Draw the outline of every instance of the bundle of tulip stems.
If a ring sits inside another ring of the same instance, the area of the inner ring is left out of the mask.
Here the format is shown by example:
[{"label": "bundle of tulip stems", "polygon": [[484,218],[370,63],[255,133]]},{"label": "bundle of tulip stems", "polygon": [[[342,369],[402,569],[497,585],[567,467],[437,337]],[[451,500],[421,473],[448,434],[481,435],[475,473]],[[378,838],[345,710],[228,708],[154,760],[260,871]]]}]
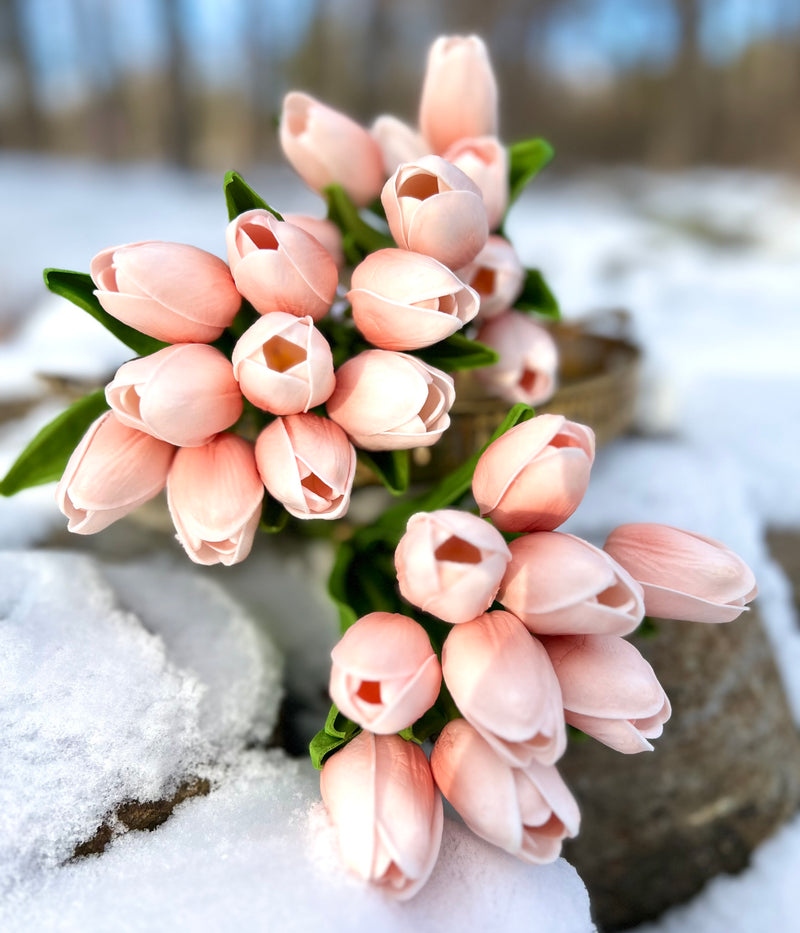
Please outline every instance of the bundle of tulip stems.
[{"label": "bundle of tulip stems", "polygon": [[[751,570],[724,545],[700,535],[660,525],[624,525],[613,531],[602,550],[557,529],[577,508],[587,488],[594,455],[593,431],[556,414],[535,416],[531,407],[553,394],[556,360],[552,339],[537,318],[557,317],[558,306],[539,271],[525,270],[501,228],[509,206],[553,154],[540,138],[505,147],[497,138],[497,88],[485,47],[478,38],[442,37],[430,48],[417,130],[383,116],[368,130],[303,93],[287,95],[279,128],[284,153],[302,178],[328,200],[328,218],[279,215],[233,171],[225,177],[228,263],[192,246],[151,241],[106,249],[91,261],[90,275],[47,269],[46,285],[87,311],[138,354],[106,386],[75,403],[34,438],[0,484],[3,494],[58,478],[57,502],[75,533],[96,533],[165,489],[178,538],[193,562],[232,565],[248,556],[256,531],[279,532],[290,520],[340,520],[348,510],[358,459],[400,499],[367,526],[346,525],[328,587],[341,612],[343,636],[332,653],[330,716],[309,747],[345,862],[356,874],[399,898],[409,898],[428,880],[441,844],[444,795],[476,834],[528,862],[552,862],[579,825],[578,807],[555,767],[567,744],[567,724],[626,754],[650,750],[670,714],[670,704],[650,666],[626,638],[647,616],[712,623],[733,621],[757,591]],[[455,395],[452,371],[475,368],[487,390],[515,404],[489,444],[436,484],[409,494],[409,450],[436,444],[447,428]]]}]

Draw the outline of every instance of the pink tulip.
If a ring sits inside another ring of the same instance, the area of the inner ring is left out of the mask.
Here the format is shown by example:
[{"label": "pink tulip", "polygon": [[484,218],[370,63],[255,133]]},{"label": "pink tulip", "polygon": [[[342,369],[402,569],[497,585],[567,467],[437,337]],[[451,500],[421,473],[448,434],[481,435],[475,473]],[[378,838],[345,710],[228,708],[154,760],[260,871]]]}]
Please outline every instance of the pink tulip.
[{"label": "pink tulip", "polygon": [[262,431],[256,443],[256,460],[259,473],[268,493],[282,503],[290,514],[301,519],[337,519],[347,512],[356,468],[356,453],[343,430],[330,420],[311,414],[294,414],[275,420]]},{"label": "pink tulip", "polygon": [[435,152],[441,153],[458,140],[467,137],[493,136],[497,134],[498,108],[498,90],[488,53],[483,41],[478,36],[437,38],[430,48],[420,103],[419,123],[422,132]]},{"label": "pink tulip", "polygon": [[523,768],[514,767],[498,755],[473,727],[464,719],[456,719],[447,724],[440,735],[431,755],[431,766],[437,786],[475,834],[528,863],[540,864],[555,861],[560,853],[563,838],[577,835],[580,822],[578,806],[555,767],[532,761]]},{"label": "pink tulip", "polygon": [[298,174],[312,189],[321,192],[329,185],[338,183],[358,206],[365,206],[377,197],[384,180],[383,162],[380,148],[369,132],[345,115],[323,104],[307,94],[293,91],[284,98],[279,130],[280,143],[287,159]]},{"label": "pink tulip", "polygon": [[566,722],[619,752],[629,754],[653,749],[648,739],[659,738],[671,713],[670,704],[650,665],[631,643],[616,635],[569,635],[542,639],[558,678],[562,690]]},{"label": "pink tulip", "polygon": [[324,337],[314,326],[311,316],[299,317],[278,311],[265,314],[248,329],[236,343],[232,356],[233,372],[243,395],[258,408],[280,415],[304,412],[326,401],[334,389],[335,381],[331,349]]},{"label": "pink tulip", "polygon": [[487,217],[480,190],[464,172],[438,156],[430,155],[400,166],[383,188],[381,199],[392,236],[401,248],[431,256],[452,269],[460,268],[471,262],[485,245],[488,235]]},{"label": "pink tulip", "polygon": [[221,563],[227,566],[240,562],[249,554],[260,517],[264,489],[257,471],[252,443],[230,433],[221,433],[205,446],[178,449],[167,479],[167,500],[178,538],[193,562],[208,565]]},{"label": "pink tulip", "polygon": [[534,406],[547,402],[554,395],[557,383],[558,352],[555,342],[547,329],[531,320],[526,314],[514,311],[508,311],[484,323],[476,339],[498,352],[499,360],[496,364],[476,370],[476,376],[491,394],[513,404],[520,402]]},{"label": "pink tulip", "polygon": [[646,614],[660,618],[714,623],[734,621],[758,593],[755,578],[750,569],[738,555],[714,539],[664,525],[644,523],[620,525],[608,537],[604,549],[627,570],[643,587]]},{"label": "pink tulip", "polygon": [[446,685],[460,712],[499,756],[515,767],[525,767],[534,760],[546,765],[554,764],[566,750],[566,733],[560,688],[546,651],[539,641],[528,632],[520,621],[508,612],[494,611],[452,628],[445,642],[442,653],[442,667]]},{"label": "pink tulip", "polygon": [[428,346],[451,335],[476,316],[479,305],[478,295],[465,285],[443,264],[428,256],[400,249],[386,249],[370,254],[352,273],[352,287],[347,296],[351,303],[355,325],[370,343],[387,350],[408,350]]},{"label": "pink tulip", "polygon": [[382,115],[375,120],[371,128],[371,134],[381,149],[385,174],[387,177],[392,175],[402,163],[414,161],[431,152],[430,147],[422,135],[392,115]]},{"label": "pink tulip", "polygon": [[489,136],[478,138],[462,138],[451,145],[442,156],[456,166],[475,182],[481,192],[486,210],[489,229],[494,230],[500,226],[506,211],[509,197],[508,158],[506,148],[494,137]]},{"label": "pink tulip", "polygon": [[312,236],[323,246],[333,259],[338,269],[342,269],[345,264],[342,235],[340,230],[332,221],[322,218],[316,218],[308,215],[289,213],[282,215],[285,221],[303,230]]},{"label": "pink tulip", "polygon": [[185,447],[201,446],[209,442],[213,436],[234,424],[242,414],[242,398],[229,360],[215,348],[204,344],[182,344],[168,347],[146,357],[136,359],[124,364],[106,388],[106,399],[120,422],[173,445]]},{"label": "pink tulip", "polygon": [[97,254],[91,261],[90,272],[97,289],[95,294],[105,310],[115,318],[143,333],[169,343],[206,343],[216,340],[232,322],[242,302],[228,268],[222,260],[208,252],[188,245],[155,241],[147,241],[109,248]]},{"label": "pink tulip", "polygon": [[544,414],[516,426],[494,441],[480,457],[473,476],[472,490],[482,515],[490,517],[499,530],[510,532],[552,530],[564,522],[577,508],[586,490],[594,457],[594,432],[586,426],[568,421],[564,416]]},{"label": "pink tulip", "polygon": [[431,512],[421,512],[412,516],[395,552],[395,562],[400,592],[407,601],[449,623],[464,623],[485,612],[494,599],[510,557],[510,551],[501,534],[485,521],[467,512],[448,509]]},{"label": "pink tulip", "polygon": [[429,878],[439,853],[443,826],[443,810],[441,798],[434,785],[429,764],[420,746],[394,735],[376,735],[363,731],[325,762],[320,777],[322,799],[337,830],[342,857],[348,868],[364,880],[372,883],[399,900],[406,900],[414,896]]},{"label": "pink tulip", "polygon": [[102,530],[155,496],[163,489],[175,450],[170,444],[122,424],[113,412],[106,412],[92,424],[72,454],[56,489],[56,500],[59,508],[69,520],[68,531],[81,534],[91,534]]},{"label": "pink tulip", "polygon": [[369,731],[380,734],[393,734],[411,726],[435,703],[441,686],[441,667],[426,632],[417,622],[403,615],[384,612],[373,612],[361,618],[349,628],[331,653],[332,662],[329,690],[332,700],[343,714]]},{"label": "pink tulip", "polygon": [[338,272],[335,261],[327,250],[316,238],[299,227],[276,219],[269,211],[256,209],[241,214],[228,225],[226,232],[228,257],[236,287],[261,315],[276,310],[300,317],[308,315],[317,321],[327,313],[335,296],[338,280]]},{"label": "pink tulip", "polygon": [[519,258],[512,245],[500,235],[491,235],[482,250],[468,266],[458,272],[459,277],[473,288],[479,294],[480,300],[479,320],[485,321],[502,313],[512,306],[522,291],[525,277],[525,271]]},{"label": "pink tulip", "polygon": [[336,373],[336,388],[326,404],[329,416],[343,428],[356,446],[368,450],[387,450],[429,446],[437,442],[450,423],[448,413],[455,398],[453,381],[450,376],[412,356],[385,350],[367,350],[347,361]]}]

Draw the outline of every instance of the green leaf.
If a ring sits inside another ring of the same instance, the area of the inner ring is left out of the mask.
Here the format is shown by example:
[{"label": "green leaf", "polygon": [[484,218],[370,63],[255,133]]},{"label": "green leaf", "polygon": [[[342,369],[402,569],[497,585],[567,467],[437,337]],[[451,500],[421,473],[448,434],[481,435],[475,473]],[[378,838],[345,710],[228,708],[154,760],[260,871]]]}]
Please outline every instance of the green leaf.
[{"label": "green leaf", "polygon": [[24,489],[60,479],[71,455],[88,428],[108,407],[103,389],[99,389],[77,401],[42,429],[26,447],[0,483],[0,494],[10,496]]},{"label": "green leaf", "polygon": [[[366,222],[358,208],[340,185],[332,185],[325,188],[324,192],[328,205],[328,219],[335,223],[342,232],[348,261],[355,264],[368,254],[381,249],[395,247],[395,242],[388,233]],[[379,225],[386,227],[379,217],[371,215]]]},{"label": "green leaf", "polygon": [[531,311],[555,320],[560,320],[560,310],[558,302],[541,273],[534,269],[527,269],[525,281],[522,293],[515,303],[515,308],[525,311]]},{"label": "green leaf", "polygon": [[508,150],[509,160],[509,207],[514,203],[529,182],[550,162],[554,155],[554,151],[551,145],[545,140],[541,138],[532,138],[511,145]]},{"label": "green leaf", "polygon": [[94,293],[95,285],[90,275],[67,270],[49,268],[44,270],[44,281],[48,289],[55,294],[66,298],[74,304],[86,311],[122,342],[141,356],[146,356],[169,345],[140,332],[118,320],[104,310]]},{"label": "green leaf", "polygon": [[414,354],[430,365],[448,372],[478,368],[492,365],[498,362],[499,356],[496,351],[477,341],[470,339],[459,333],[455,333],[446,339],[431,346],[414,351]]},{"label": "green leaf", "polygon": [[392,495],[401,495],[406,492],[409,482],[409,450],[375,451],[367,451],[359,449],[357,453],[359,460],[377,475],[379,479]]},{"label": "green leaf", "polygon": [[328,581],[328,591],[338,610],[340,619],[340,630],[343,634],[359,617],[357,612],[350,603],[350,597],[348,579],[355,552],[352,546],[347,542],[341,542],[337,548],[335,560]]},{"label": "green leaf", "polygon": [[247,184],[239,173],[235,171],[228,171],[224,177],[223,187],[228,211],[229,220],[233,220],[241,214],[254,209],[263,209],[271,213],[277,220],[282,221],[283,217]]},{"label": "green leaf", "polygon": [[260,530],[269,533],[277,533],[283,530],[287,523],[289,516],[281,503],[268,494],[265,494],[262,506],[262,513],[259,526]]},{"label": "green leaf", "polygon": [[362,730],[358,725],[342,715],[334,704],[330,710],[326,722],[325,727],[314,736],[309,745],[309,752],[314,766],[317,770],[321,770],[322,766],[329,755],[346,744]]}]

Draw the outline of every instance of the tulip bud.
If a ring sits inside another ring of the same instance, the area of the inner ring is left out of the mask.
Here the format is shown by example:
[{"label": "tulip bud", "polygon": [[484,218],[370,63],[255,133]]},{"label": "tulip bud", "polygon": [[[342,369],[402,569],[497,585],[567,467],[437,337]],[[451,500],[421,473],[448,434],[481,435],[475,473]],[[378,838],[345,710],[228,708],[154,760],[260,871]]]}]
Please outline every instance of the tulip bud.
[{"label": "tulip bud", "polygon": [[475,317],[478,311],[479,301],[477,294],[462,283],[450,269],[431,257],[399,249],[384,249],[371,254],[352,272],[352,288],[347,296],[351,303],[355,325],[370,343],[387,350],[408,350],[428,346],[450,336]]},{"label": "tulip bud", "polygon": [[56,500],[59,508],[69,520],[68,531],[81,534],[91,534],[102,530],[158,494],[164,486],[175,449],[172,445],[121,423],[113,412],[106,412],[92,424],[72,454],[56,489]]},{"label": "tulip bud", "polygon": [[618,526],[608,537],[603,548],[643,586],[645,611],[647,615],[659,618],[715,623],[734,621],[758,593],[755,578],[750,569],[738,555],[717,540],[664,525],[643,523]]},{"label": "tulip bud", "polygon": [[282,503],[290,514],[301,519],[337,519],[347,512],[356,468],[356,453],[342,429],[327,419],[311,414],[294,414],[275,420],[262,431],[256,443],[256,460],[259,473],[268,493]]},{"label": "tulip bud", "polygon": [[462,37],[443,37],[437,39],[430,48],[420,101],[419,122],[421,131],[436,153],[442,153],[455,142],[466,137],[477,137],[497,134],[498,107],[498,90],[487,49],[482,40],[476,36]]},{"label": "tulip bud", "polygon": [[480,458],[474,472],[472,490],[482,515],[490,517],[501,531],[514,532],[554,529],[564,522],[577,508],[586,490],[594,457],[594,432],[586,426],[568,421],[564,416],[544,414],[516,426],[489,445]]},{"label": "tulip bud", "polygon": [[177,451],[167,481],[167,500],[178,538],[193,562],[207,565],[221,563],[227,566],[240,562],[249,554],[260,517],[264,489],[257,472],[252,444],[231,433],[221,433],[204,447],[182,448]]},{"label": "tulip bud", "polygon": [[429,764],[421,747],[396,735],[376,735],[363,731],[325,761],[320,778],[321,795],[338,835],[343,861],[354,873],[399,900],[408,900],[424,885],[433,870],[440,848],[443,825],[443,810],[441,798],[434,785]]},{"label": "tulip bud", "polygon": [[602,550],[575,536],[559,532],[537,532],[515,539],[510,545],[511,559],[500,587],[498,598],[504,607],[512,612],[534,633],[554,635],[583,633],[624,635],[634,630],[642,620],[645,612],[642,589],[627,571]]},{"label": "tulip bud", "polygon": [[459,277],[476,291],[480,298],[479,320],[484,321],[496,316],[509,309],[514,303],[522,291],[525,278],[525,271],[519,258],[512,245],[500,235],[492,235],[472,263],[458,272]]},{"label": "tulip bud", "polygon": [[400,592],[405,599],[413,605],[449,623],[464,623],[485,612],[494,599],[510,557],[510,551],[501,534],[485,521],[467,512],[447,509],[428,513],[420,512],[411,517],[395,552],[395,562]]},{"label": "tulip bud", "polygon": [[504,146],[494,137],[460,139],[448,148],[443,157],[464,172],[479,188],[485,205],[489,230],[496,230],[501,224],[508,205],[509,193],[509,180],[508,155]]},{"label": "tulip bud", "polygon": [[257,209],[242,213],[228,225],[226,232],[228,257],[236,287],[261,315],[276,310],[300,316],[310,315],[316,321],[325,315],[334,299],[338,282],[338,271],[333,257],[316,238],[299,227],[276,219],[269,211]]},{"label": "tulip bud", "polygon": [[288,213],[282,215],[285,221],[303,230],[315,238],[326,250],[331,256],[340,271],[345,264],[342,233],[332,221],[322,218],[317,218],[301,214]]},{"label": "tulip bud", "polygon": [[460,268],[471,262],[485,245],[488,235],[487,217],[480,190],[464,172],[437,156],[429,155],[412,162],[401,165],[383,188],[381,199],[392,236],[401,248],[431,256],[452,269]]},{"label": "tulip bud", "polygon": [[218,350],[205,344],[178,344],[124,364],[106,388],[106,399],[120,422],[173,445],[184,447],[202,446],[210,441],[213,436],[234,424],[242,414],[242,398],[229,360]]},{"label": "tulip bud", "polygon": [[378,195],[384,180],[383,162],[380,148],[369,132],[345,115],[323,104],[307,94],[294,91],[285,96],[280,122],[279,136],[284,155],[298,174],[312,189],[321,193],[328,185],[339,184],[358,206],[366,206]]},{"label": "tulip bud", "polygon": [[494,611],[453,628],[445,641],[442,653],[442,668],[447,687],[460,712],[499,755],[515,767],[524,767],[534,760],[546,765],[554,764],[566,750],[566,733],[560,688],[546,651],[539,641],[528,632],[519,620],[508,612]]},{"label": "tulip bud", "polygon": [[558,352],[555,342],[547,329],[536,323],[523,313],[508,311],[484,323],[476,339],[497,352],[500,360],[495,364],[476,370],[476,376],[489,393],[512,404],[523,403],[534,406],[547,402],[555,394],[558,363]]},{"label": "tulip bud", "polygon": [[326,401],[334,389],[335,381],[331,349],[324,337],[314,326],[311,316],[299,317],[281,312],[271,312],[264,315],[249,328],[236,343],[232,357],[234,375],[244,396],[258,408],[281,415],[303,412]]},{"label": "tulip bud", "polygon": [[327,403],[328,415],[346,431],[355,445],[367,450],[388,450],[430,446],[437,442],[450,423],[448,413],[455,398],[453,381],[450,376],[412,356],[385,350],[367,350],[347,361],[336,373],[336,388]]},{"label": "tulip bud", "polygon": [[561,687],[566,722],[619,752],[629,754],[654,749],[647,739],[658,738],[671,714],[670,704],[650,665],[631,643],[616,635],[570,635],[557,637],[544,637],[542,641],[549,655]]},{"label": "tulip bud", "polygon": [[206,343],[216,340],[232,322],[241,304],[241,299],[227,266],[221,259],[203,250],[188,245],[155,241],[147,241],[109,248],[97,254],[91,261],[90,272],[97,289],[95,294],[105,310],[115,318],[143,333],[169,343]]},{"label": "tulip bud", "polygon": [[541,864],[555,861],[561,852],[562,838],[577,836],[581,817],[577,804],[554,766],[544,765],[534,760],[523,768],[514,767],[499,756],[465,719],[456,719],[447,724],[440,735],[431,755],[431,766],[437,786],[475,834],[528,863]]},{"label": "tulip bud", "polygon": [[361,618],[349,628],[331,653],[332,665],[329,690],[332,700],[343,714],[369,731],[380,734],[393,734],[411,726],[435,703],[441,686],[441,667],[426,632],[417,622],[403,615],[384,612],[373,612]]},{"label": "tulip bud", "polygon": [[370,130],[371,134],[378,144],[382,153],[384,169],[387,177],[392,175],[402,163],[414,161],[430,153],[430,147],[421,135],[406,124],[391,115],[382,115],[375,120]]}]

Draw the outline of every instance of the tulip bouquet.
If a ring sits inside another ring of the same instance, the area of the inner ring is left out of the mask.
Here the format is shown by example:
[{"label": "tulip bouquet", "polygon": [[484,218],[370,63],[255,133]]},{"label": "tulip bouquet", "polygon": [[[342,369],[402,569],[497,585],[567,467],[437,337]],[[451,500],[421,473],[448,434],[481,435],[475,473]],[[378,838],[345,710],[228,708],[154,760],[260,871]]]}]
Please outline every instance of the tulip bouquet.
[{"label": "tulip bouquet", "polygon": [[[443,823],[442,792],[477,835],[531,863],[552,861],[579,826],[579,809],[556,769],[571,726],[626,754],[650,749],[670,714],[669,702],[651,667],[626,638],[648,615],[711,622],[732,621],[755,594],[755,580],[743,561],[716,541],[664,526],[632,525],[616,528],[602,549],[556,529],[579,507],[595,455],[592,429],[528,407],[553,392],[556,358],[550,337],[526,312],[555,316],[558,308],[540,273],[523,269],[510,243],[497,231],[513,198],[549,159],[552,150],[540,139],[505,148],[496,138],[497,89],[484,45],[474,37],[438,39],[432,48],[423,87],[419,132],[382,116],[369,131],[304,94],[288,94],[279,130],[284,152],[302,177],[328,199],[328,219],[280,215],[234,172],[225,177],[227,263],[193,246],[148,241],[107,249],[91,260],[90,275],[47,269],[46,285],[89,312],[136,353],[105,387],[76,402],[33,440],[0,484],[3,494],[58,478],[57,501],[74,533],[97,533],[164,489],[177,536],[192,561],[231,565],[247,557],[258,529],[271,532],[312,519],[341,520],[329,590],[340,611],[343,635],[332,654],[330,715],[309,747],[345,861],[357,874],[402,899],[412,896],[429,878],[439,851]],[[455,397],[453,371],[475,368],[489,388],[515,404],[488,444],[435,484],[409,492],[409,451],[439,442]],[[364,526],[346,519],[358,463],[401,498]]]}]

